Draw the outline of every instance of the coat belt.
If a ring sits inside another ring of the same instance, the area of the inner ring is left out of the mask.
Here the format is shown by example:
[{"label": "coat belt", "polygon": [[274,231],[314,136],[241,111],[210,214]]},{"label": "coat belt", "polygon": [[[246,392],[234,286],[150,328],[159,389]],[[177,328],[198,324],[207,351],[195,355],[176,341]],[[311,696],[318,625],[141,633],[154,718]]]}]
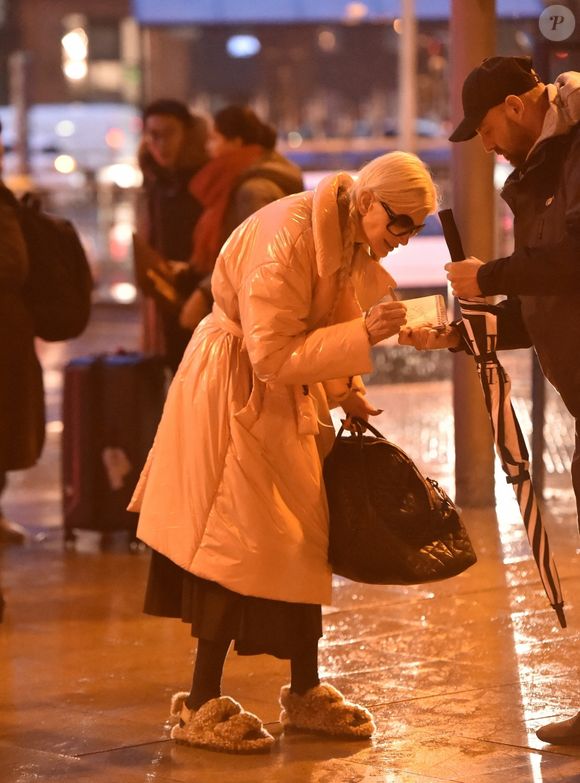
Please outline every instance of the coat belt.
[{"label": "coat belt", "polygon": [[[308,388],[301,385],[291,385],[295,404],[298,433],[302,435],[306,435],[310,434],[315,435],[319,433],[318,415],[316,403],[312,396],[309,392]],[[214,302],[212,312],[213,316],[221,328],[228,333],[243,340],[244,336],[241,324],[229,318],[221,308]],[[253,384],[261,382],[254,374]]]},{"label": "coat belt", "polygon": [[221,308],[214,302],[212,310],[213,316],[224,331],[243,340],[244,336],[241,325],[237,322],[229,318]]}]

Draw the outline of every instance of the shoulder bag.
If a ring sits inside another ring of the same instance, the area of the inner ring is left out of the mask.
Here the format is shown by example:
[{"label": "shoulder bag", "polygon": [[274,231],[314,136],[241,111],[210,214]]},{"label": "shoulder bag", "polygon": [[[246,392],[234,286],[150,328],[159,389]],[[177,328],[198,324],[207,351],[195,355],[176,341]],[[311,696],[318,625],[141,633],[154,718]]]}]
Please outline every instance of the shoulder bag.
[{"label": "shoulder bag", "polygon": [[[349,435],[341,428],[331,452],[325,461],[324,474],[330,516],[329,539],[329,558],[333,572],[359,582],[382,584],[418,584],[445,579],[460,573],[475,563],[477,559],[467,532],[452,501],[436,481],[424,476],[409,456],[400,448],[386,439],[367,422],[355,419],[356,431]],[[365,428],[371,432],[373,436],[363,435]]]}]

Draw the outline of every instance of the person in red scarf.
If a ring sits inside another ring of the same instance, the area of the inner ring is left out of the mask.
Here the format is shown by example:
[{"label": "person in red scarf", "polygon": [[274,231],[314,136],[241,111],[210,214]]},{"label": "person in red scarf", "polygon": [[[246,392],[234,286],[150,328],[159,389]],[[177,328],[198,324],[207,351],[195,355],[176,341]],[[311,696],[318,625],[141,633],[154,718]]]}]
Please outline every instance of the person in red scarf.
[{"label": "person in red scarf", "polygon": [[211,294],[211,273],[221,247],[232,231],[249,216],[265,205],[281,197],[302,191],[304,187],[300,169],[275,151],[276,135],[275,129],[261,121],[250,107],[231,105],[218,112],[214,117],[213,130],[209,135],[207,147],[211,160],[191,179],[189,191],[202,206],[203,211],[194,229],[191,265],[195,272],[206,276],[182,308],[180,319],[182,327],[193,330],[210,311],[213,300]]}]

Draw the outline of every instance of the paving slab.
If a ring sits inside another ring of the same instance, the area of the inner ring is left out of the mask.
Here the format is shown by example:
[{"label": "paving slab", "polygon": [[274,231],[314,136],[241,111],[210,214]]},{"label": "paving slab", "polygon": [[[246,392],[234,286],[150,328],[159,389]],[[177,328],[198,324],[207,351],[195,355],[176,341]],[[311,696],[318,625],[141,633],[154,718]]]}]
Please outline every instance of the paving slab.
[{"label": "paving slab", "polygon": [[[5,508],[29,528],[32,540],[24,547],[0,547],[0,575],[7,602],[5,621],[0,628],[0,783],[105,783],[277,783],[580,783],[580,747],[549,747],[535,737],[535,728],[550,720],[566,718],[580,708],[578,653],[580,649],[580,555],[573,497],[569,480],[569,435],[561,409],[549,396],[550,459],[545,520],[562,579],[569,627],[561,631],[543,593],[514,501],[500,484],[495,508],[463,511],[463,516],[479,556],[477,565],[452,580],[420,586],[359,585],[336,576],[331,607],[323,607],[325,634],[320,647],[321,675],[351,698],[372,709],[378,729],[372,741],[356,743],[301,734],[284,734],[279,723],[278,693],[289,677],[288,663],[268,656],[228,656],[222,688],[261,717],[278,740],[270,755],[257,757],[229,756],[175,745],[169,738],[168,708],[172,692],[189,688],[196,644],[183,622],[144,616],[141,611],[149,554],[129,552],[127,536],[117,536],[103,552],[97,534],[82,533],[73,552],[62,547],[58,474],[60,384],[62,364],[74,355],[110,348],[122,333],[126,348],[137,347],[138,331],[135,319],[126,324],[118,311],[102,313],[82,341],[42,347],[48,383],[49,429],[46,453],[36,469],[12,475]],[[370,393],[384,411],[378,427],[412,453],[423,468],[453,492],[453,427],[449,377],[375,385]],[[525,426],[529,412],[525,360],[516,358],[514,387]],[[397,364],[381,364],[383,375]]]}]

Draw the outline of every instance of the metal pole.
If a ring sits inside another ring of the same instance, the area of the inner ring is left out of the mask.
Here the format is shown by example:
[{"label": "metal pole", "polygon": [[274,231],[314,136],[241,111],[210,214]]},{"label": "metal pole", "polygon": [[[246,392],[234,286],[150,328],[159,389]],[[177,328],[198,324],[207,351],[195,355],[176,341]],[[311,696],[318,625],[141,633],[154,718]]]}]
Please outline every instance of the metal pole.
[{"label": "metal pole", "polygon": [[16,51],[9,56],[9,79],[10,101],[14,110],[14,117],[15,143],[18,163],[16,172],[17,176],[27,179],[30,174],[30,160],[28,134],[29,85],[30,55],[24,51]]},{"label": "metal pole", "polygon": [[[476,508],[492,507],[495,503],[494,480],[494,455],[491,428],[472,357],[457,353],[454,357],[453,378],[453,398],[455,425],[456,481],[456,498],[459,505]],[[479,139],[452,145],[452,165],[453,207],[462,236],[466,253],[488,260],[494,257],[494,217],[493,156],[485,153]],[[451,27],[451,94],[452,119],[455,124],[463,117],[461,95],[464,78],[482,59],[495,54],[495,0],[452,0]]]},{"label": "metal pole", "polygon": [[172,29],[167,30],[157,27],[146,27],[143,31],[142,41],[143,95],[144,102],[149,102],[161,97],[166,97],[169,93],[172,97],[187,103],[189,99],[190,87],[191,55],[191,42],[189,38],[179,35]]},{"label": "metal pole", "polygon": [[402,0],[401,6],[402,31],[400,36],[399,57],[399,143],[402,150],[409,152],[414,152],[416,147],[417,82],[417,24],[415,10],[415,0]]}]

